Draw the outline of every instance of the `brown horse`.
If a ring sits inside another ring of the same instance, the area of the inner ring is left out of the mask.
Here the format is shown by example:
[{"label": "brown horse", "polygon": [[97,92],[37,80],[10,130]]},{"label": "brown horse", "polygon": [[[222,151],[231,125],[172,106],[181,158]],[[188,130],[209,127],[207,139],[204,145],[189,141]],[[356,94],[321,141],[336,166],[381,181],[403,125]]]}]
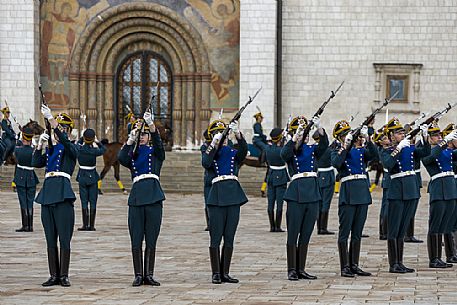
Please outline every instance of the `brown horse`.
[{"label": "brown horse", "polygon": [[[118,160],[118,154],[121,149],[123,144],[119,142],[113,142],[109,143],[108,139],[104,139],[100,142],[105,146],[106,150],[103,156],[104,163],[104,167],[100,175],[99,190],[99,194],[103,194],[101,187],[101,182],[109,171],[112,166],[114,170],[114,176],[120,189],[121,189],[124,194],[128,194],[122,183],[120,179],[120,164]],[[156,126],[159,132],[166,151],[171,151],[172,145],[172,131],[168,124],[163,125],[157,121]]]}]

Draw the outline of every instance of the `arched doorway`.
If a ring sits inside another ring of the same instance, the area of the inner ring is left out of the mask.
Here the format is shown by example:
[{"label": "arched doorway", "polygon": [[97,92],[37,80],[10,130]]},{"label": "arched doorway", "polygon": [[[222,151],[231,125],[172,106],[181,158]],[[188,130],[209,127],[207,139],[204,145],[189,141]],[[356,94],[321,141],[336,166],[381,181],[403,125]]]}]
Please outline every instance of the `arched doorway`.
[{"label": "arched doorway", "polygon": [[[126,123],[126,117],[129,112],[133,112],[136,118],[140,118],[151,102],[156,124],[161,126],[166,129],[171,129],[172,123],[172,97],[172,75],[170,67],[166,61],[160,56],[155,53],[147,51],[142,51],[130,55],[119,65],[116,76],[117,100],[117,118],[116,123],[117,139],[121,141],[125,140],[127,136]],[[172,146],[171,141],[166,146]],[[173,140],[170,137],[169,141]]]}]

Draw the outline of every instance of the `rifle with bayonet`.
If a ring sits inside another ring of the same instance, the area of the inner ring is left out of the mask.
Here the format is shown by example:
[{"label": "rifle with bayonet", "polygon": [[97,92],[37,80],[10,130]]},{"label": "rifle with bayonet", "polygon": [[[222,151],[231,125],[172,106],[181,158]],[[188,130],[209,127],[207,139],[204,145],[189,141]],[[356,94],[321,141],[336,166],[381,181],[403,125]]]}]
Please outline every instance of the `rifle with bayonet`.
[{"label": "rifle with bayonet", "polygon": [[360,126],[355,129],[351,132],[353,137],[352,141],[347,149],[349,150],[354,144],[357,140],[360,135],[363,126],[367,126],[369,123],[373,121],[376,115],[377,114],[385,107],[398,95],[399,91],[396,91],[394,95],[393,95],[388,99],[386,98],[382,105],[374,110],[360,125]]},{"label": "rifle with bayonet", "polygon": [[230,126],[229,128],[230,123],[234,122],[239,120],[242,114],[248,105],[252,103],[260,91],[261,91],[262,87],[260,87],[254,95],[253,97],[249,96],[249,98],[245,105],[241,107],[231,120],[222,133],[222,136],[217,146],[217,150],[218,149],[222,146],[230,131]]},{"label": "rifle with bayonet", "polygon": [[[52,131],[51,125],[47,118],[46,120],[45,118],[45,125],[47,132],[48,136],[49,134],[48,144],[49,154],[52,154],[53,148],[52,135],[51,131]],[[48,106],[48,103],[46,101],[46,99],[44,93],[43,94],[41,83],[39,83],[39,89],[41,96],[41,104],[47,106]]]},{"label": "rifle with bayonet", "polygon": [[[139,146],[141,134],[144,132],[145,126],[145,120],[143,119],[141,123],[141,126],[137,135],[136,139],[132,153],[133,157],[135,158],[137,154]],[[148,111],[151,113],[153,113],[153,108],[152,110],[153,103],[156,97],[159,92],[159,88],[160,82],[158,82],[156,86],[155,94],[153,94],[152,93],[150,102],[147,108],[146,107],[146,111]]]},{"label": "rifle with bayonet", "polygon": [[[18,127],[20,131],[22,131],[22,127],[17,121],[16,117],[11,113],[11,117],[13,118],[13,120]],[[7,108],[9,108],[9,106],[6,99],[4,101]],[[11,108],[10,111],[11,112]]]},{"label": "rifle with bayonet", "polygon": [[451,110],[451,109],[457,105],[457,103],[452,104],[448,103],[448,105],[442,110],[437,112],[433,115],[428,118],[422,123],[418,125],[406,135],[411,139],[415,137],[420,131],[421,129],[420,127],[423,125],[429,125],[434,122],[432,121],[438,120],[445,114]]}]

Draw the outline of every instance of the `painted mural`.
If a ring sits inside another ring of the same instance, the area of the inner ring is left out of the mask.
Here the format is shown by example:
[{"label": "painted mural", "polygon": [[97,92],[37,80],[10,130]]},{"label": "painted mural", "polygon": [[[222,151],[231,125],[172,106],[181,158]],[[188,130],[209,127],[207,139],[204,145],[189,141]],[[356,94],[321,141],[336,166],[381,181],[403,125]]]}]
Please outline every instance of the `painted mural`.
[{"label": "painted mural", "polygon": [[127,2],[150,2],[169,7],[184,17],[200,34],[208,51],[211,70],[211,108],[237,108],[239,97],[239,33],[240,29],[239,20],[239,0],[145,0],[141,1],[129,0],[49,0],[41,2],[41,80],[48,103],[53,107],[63,109],[67,108],[69,101],[69,77],[71,53],[80,35],[95,16],[106,9]]}]

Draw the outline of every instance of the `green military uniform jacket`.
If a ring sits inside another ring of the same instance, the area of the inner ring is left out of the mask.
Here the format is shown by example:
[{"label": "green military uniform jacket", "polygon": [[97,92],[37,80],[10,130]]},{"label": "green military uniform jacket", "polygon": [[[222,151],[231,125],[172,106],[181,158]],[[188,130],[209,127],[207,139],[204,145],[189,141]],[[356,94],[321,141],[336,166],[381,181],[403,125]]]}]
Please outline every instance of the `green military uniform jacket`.
[{"label": "green military uniform jacket", "polygon": [[17,161],[18,166],[16,166],[15,173],[13,181],[17,186],[24,187],[35,187],[39,182],[38,178],[34,170],[25,169],[20,167],[21,166],[32,168],[32,159],[34,148],[29,145],[26,146],[22,145],[20,146],[16,146],[14,154]]},{"label": "green military uniform jacket", "polygon": [[[96,158],[104,154],[106,150],[105,146],[100,143],[96,146],[99,146],[96,148],[91,144],[84,144],[80,143],[77,147],[78,147],[78,162],[80,166],[95,167],[96,165]],[[95,168],[90,170],[80,168],[77,175],[77,180],[80,185],[91,185],[97,183],[100,178]]]}]

